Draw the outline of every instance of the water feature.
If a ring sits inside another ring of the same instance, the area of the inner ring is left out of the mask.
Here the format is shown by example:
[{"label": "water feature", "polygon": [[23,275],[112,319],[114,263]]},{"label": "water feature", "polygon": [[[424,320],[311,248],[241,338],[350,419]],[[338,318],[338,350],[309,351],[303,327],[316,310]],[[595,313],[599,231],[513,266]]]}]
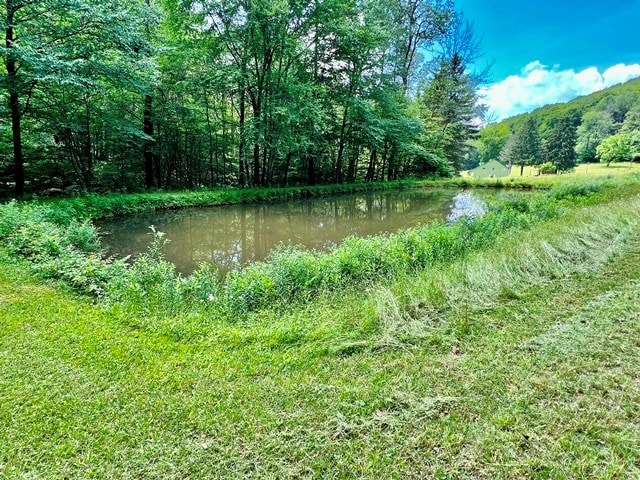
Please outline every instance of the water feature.
[{"label": "water feature", "polygon": [[179,272],[190,273],[202,262],[211,262],[224,272],[238,268],[250,262],[262,260],[277,245],[298,245],[321,250],[329,249],[351,235],[364,236],[396,231],[435,221],[454,221],[465,215],[482,215],[486,208],[485,201],[496,201],[507,192],[490,192],[472,193],[449,190],[413,190],[328,197],[274,204],[258,204],[179,210],[114,220],[100,225],[107,254],[119,258],[129,255],[135,256],[145,251],[152,240],[150,226],[154,225],[158,231],[165,232],[169,242],[162,250],[167,260],[175,264]]}]

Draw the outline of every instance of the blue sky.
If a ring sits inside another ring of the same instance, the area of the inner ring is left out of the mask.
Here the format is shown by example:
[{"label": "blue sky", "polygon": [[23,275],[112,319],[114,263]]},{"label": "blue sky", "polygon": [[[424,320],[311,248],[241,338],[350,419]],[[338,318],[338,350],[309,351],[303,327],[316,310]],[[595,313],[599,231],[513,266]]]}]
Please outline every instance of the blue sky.
[{"label": "blue sky", "polygon": [[508,0],[456,0],[456,5],[474,25],[474,30],[481,39],[486,59],[495,61],[491,71],[492,81],[482,92],[491,111],[490,116],[496,120],[534,109],[544,104],[564,101],[640,76],[640,0],[579,1],[573,0],[539,0],[535,2]]}]

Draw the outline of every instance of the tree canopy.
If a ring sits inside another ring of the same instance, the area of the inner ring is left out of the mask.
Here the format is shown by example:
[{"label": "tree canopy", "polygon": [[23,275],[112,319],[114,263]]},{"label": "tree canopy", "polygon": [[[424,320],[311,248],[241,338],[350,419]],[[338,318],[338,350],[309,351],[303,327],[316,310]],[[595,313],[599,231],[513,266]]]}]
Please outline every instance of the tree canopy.
[{"label": "tree canopy", "polygon": [[4,0],[0,9],[6,39],[0,51],[0,81],[3,97],[0,124],[0,186],[15,193],[154,188],[194,188],[219,185],[275,185],[388,180],[414,175],[448,175],[464,163],[478,118],[476,90],[478,82],[473,69],[478,47],[471,28],[450,0],[255,0],[191,0],[186,2],[115,0]]}]

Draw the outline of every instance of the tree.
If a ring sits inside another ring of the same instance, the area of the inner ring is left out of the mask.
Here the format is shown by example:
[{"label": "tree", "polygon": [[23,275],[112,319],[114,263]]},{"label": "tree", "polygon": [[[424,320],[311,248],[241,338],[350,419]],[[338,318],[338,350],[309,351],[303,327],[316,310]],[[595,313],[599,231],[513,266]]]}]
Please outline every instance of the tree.
[{"label": "tree", "polygon": [[577,123],[575,114],[569,113],[559,118],[545,136],[543,143],[543,152],[545,160],[554,164],[558,171],[565,171],[570,170],[575,167],[576,161],[576,154],[575,149],[577,138]]},{"label": "tree", "polygon": [[[63,128],[51,133],[67,147],[77,144],[76,151],[81,152],[84,182],[89,185],[94,165],[95,144],[91,129],[95,117],[93,110],[100,80],[108,77],[112,85],[120,79],[112,68],[123,65],[122,56],[134,57],[135,46],[139,44],[137,23],[141,17],[135,3],[116,0],[101,2],[94,0],[44,0],[40,1],[18,0],[5,0],[4,24],[5,28],[5,44],[0,53],[6,74],[0,80],[6,87],[11,120],[15,190],[17,196],[24,194],[25,184],[24,133],[22,125],[36,103],[46,107],[47,114],[54,115],[57,109],[52,105],[56,91],[66,90],[63,106],[71,104],[82,107],[81,116],[58,117],[58,124],[81,125],[82,138],[75,134],[81,133]],[[129,63],[125,82],[132,82],[131,74],[137,70]]]},{"label": "tree", "polygon": [[597,160],[596,155],[596,150],[598,146],[604,139],[613,134],[615,126],[612,118],[610,114],[604,111],[588,111],[583,115],[581,124],[577,130],[577,136],[576,151],[578,159],[583,162],[592,162]]},{"label": "tree", "polygon": [[606,163],[608,168],[612,162],[617,162],[630,161],[634,152],[631,144],[631,140],[628,135],[622,134],[618,134],[606,138],[597,148],[597,157],[602,163]]},{"label": "tree", "polygon": [[143,0],[1,0],[0,12],[5,30],[5,44],[0,50],[1,85],[0,128],[0,178],[16,180],[16,194],[24,192],[25,177],[34,193],[53,187],[90,190],[157,188],[193,188],[226,184],[261,185],[391,180],[410,175],[444,174],[478,159],[471,143],[480,113],[475,92],[478,82],[473,63],[479,50],[470,25],[455,10],[451,0]]},{"label": "tree", "polygon": [[495,125],[489,125],[480,131],[478,141],[478,150],[479,160],[481,164],[500,158],[500,153],[511,136],[511,132],[506,124],[497,124]]},{"label": "tree", "polygon": [[395,37],[393,41],[393,57],[397,59],[395,67],[395,74],[400,80],[405,94],[409,93],[412,86],[415,86],[420,60],[426,60],[425,54],[433,50],[434,46],[450,34],[456,15],[452,0],[396,0],[395,19],[394,23],[397,28]]},{"label": "tree", "polygon": [[524,166],[539,164],[541,156],[541,148],[537,122],[533,117],[529,117],[520,128],[507,142],[501,153],[501,159],[511,165],[520,165],[520,175],[523,176]]},{"label": "tree", "polygon": [[434,128],[435,151],[439,153],[456,168],[460,168],[469,149],[468,141],[477,133],[476,119],[479,115],[477,108],[477,95],[471,78],[467,72],[461,56],[455,53],[450,60],[442,60],[439,68],[420,99],[424,104],[427,124]]},{"label": "tree", "polygon": [[635,133],[640,132],[640,105],[636,105],[628,111],[626,115],[623,123],[620,129],[620,133],[627,134],[631,134]]}]

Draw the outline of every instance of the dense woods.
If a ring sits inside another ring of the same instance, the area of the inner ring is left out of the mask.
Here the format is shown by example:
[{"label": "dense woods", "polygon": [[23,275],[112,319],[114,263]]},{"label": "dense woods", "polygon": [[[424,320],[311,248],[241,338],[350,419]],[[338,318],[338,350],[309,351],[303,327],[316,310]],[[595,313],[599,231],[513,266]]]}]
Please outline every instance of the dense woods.
[{"label": "dense woods", "polygon": [[521,172],[525,166],[539,166],[543,172],[569,171],[578,163],[601,162],[608,165],[612,162],[631,161],[640,157],[640,78],[561,104],[545,106],[529,114],[522,114],[483,128],[473,146],[477,153],[476,162],[481,163],[498,158],[506,164],[520,167]]},{"label": "dense woods", "polygon": [[0,181],[5,192],[24,193],[189,188],[223,185],[256,186],[377,181],[429,174],[447,175],[467,162],[469,140],[480,115],[475,90],[481,76],[474,67],[479,50],[471,28],[450,0],[196,0],[184,2],[149,0],[4,0],[0,7],[5,41],[0,51],[2,98],[0,121]]}]

